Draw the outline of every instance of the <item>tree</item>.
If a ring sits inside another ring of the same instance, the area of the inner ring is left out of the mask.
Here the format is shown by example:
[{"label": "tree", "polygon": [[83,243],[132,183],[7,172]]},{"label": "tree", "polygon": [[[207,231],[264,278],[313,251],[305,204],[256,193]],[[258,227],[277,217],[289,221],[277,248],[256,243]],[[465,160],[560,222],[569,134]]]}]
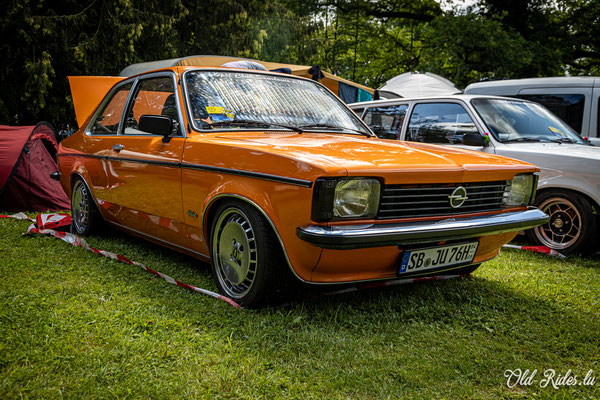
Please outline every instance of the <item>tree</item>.
[{"label": "tree", "polygon": [[111,2],[99,0],[91,0],[84,3],[74,0],[53,3],[12,1],[3,6],[1,34],[4,39],[0,44],[0,73],[4,77],[0,83],[0,123],[33,124],[43,119],[60,124],[73,123],[74,119],[67,79],[68,75],[117,75],[122,68],[134,62],[172,57],[176,52],[173,27],[186,12],[180,1],[162,1],[156,0]]},{"label": "tree", "polygon": [[570,67],[572,72],[582,74],[589,74],[600,75],[600,2],[593,0],[560,0],[559,5],[562,10],[559,20],[562,25],[565,26],[568,33],[568,49],[569,59],[567,63]]}]

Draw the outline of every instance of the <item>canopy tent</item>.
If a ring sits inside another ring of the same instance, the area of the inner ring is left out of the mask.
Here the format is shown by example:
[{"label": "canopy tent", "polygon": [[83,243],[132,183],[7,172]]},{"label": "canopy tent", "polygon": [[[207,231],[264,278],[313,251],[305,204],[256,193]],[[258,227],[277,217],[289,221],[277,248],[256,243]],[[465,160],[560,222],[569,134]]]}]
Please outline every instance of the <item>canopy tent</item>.
[{"label": "canopy tent", "polygon": [[438,75],[428,72],[423,73],[417,72],[408,72],[399,75],[387,81],[383,86],[378,89],[379,96],[382,98],[415,97],[434,96],[439,96],[462,93],[455,87],[452,82]]},{"label": "canopy tent", "polygon": [[133,64],[123,69],[120,73],[120,77],[126,77],[157,69],[176,66],[190,66],[219,67],[228,62],[239,61],[243,60],[256,62],[262,65],[268,70],[278,72],[285,72],[319,81],[340,97],[345,103],[351,103],[371,100],[374,90],[365,86],[350,81],[321,70],[318,66],[308,66],[270,62],[248,59],[234,57],[207,55],[192,56],[144,63]]},{"label": "canopy tent", "polygon": [[7,211],[31,211],[64,210],[70,208],[70,202],[59,182],[51,179],[50,174],[57,171],[56,154],[58,147],[55,133],[50,124],[42,122],[35,126],[0,126],[0,210]]}]

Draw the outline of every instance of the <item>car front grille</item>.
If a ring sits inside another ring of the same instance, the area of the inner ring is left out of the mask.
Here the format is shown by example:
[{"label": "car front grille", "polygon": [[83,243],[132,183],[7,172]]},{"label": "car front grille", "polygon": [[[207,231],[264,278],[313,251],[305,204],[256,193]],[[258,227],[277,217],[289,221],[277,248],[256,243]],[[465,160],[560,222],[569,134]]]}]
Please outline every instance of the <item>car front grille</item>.
[{"label": "car front grille", "polygon": [[[397,185],[385,185],[383,191],[377,218],[382,219],[419,217],[430,216],[438,216],[498,210],[502,208],[502,202],[505,192],[510,189],[510,181],[491,181],[487,182],[455,183],[441,184]],[[462,186],[466,190],[467,198],[460,207],[454,208],[450,206],[450,197],[457,188]]]}]

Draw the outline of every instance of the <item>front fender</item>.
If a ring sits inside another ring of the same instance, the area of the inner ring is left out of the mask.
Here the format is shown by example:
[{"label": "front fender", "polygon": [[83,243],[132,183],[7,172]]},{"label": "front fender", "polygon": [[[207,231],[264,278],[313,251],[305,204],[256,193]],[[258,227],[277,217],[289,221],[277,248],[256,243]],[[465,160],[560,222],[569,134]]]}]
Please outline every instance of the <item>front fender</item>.
[{"label": "front fender", "polygon": [[580,177],[569,175],[553,175],[555,176],[541,177],[538,183],[538,192],[542,190],[565,189],[584,194],[594,202],[596,206],[600,206],[600,181],[593,176],[580,176]]},{"label": "front fender", "polygon": [[298,278],[309,282],[311,274],[319,259],[322,250],[299,239],[295,232],[296,228],[310,223],[310,217],[312,197],[312,188],[242,176],[232,176],[201,171],[184,171],[182,191],[183,192],[184,216],[194,250],[204,254],[209,254],[210,230],[218,205],[227,200],[242,201],[251,205],[268,221],[279,241],[291,269]]}]

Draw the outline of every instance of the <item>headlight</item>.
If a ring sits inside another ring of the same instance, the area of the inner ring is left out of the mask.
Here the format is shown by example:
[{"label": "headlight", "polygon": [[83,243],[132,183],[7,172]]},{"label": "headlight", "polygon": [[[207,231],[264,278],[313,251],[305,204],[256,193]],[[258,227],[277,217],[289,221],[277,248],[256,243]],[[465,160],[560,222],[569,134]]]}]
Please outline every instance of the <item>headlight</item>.
[{"label": "headlight", "polygon": [[378,209],[380,197],[380,181],[374,178],[353,178],[349,179],[343,178],[321,178],[316,181],[313,194],[312,217],[313,221],[327,221],[347,219],[366,218],[372,218],[376,216]]},{"label": "headlight", "polygon": [[524,206],[532,204],[534,199],[537,185],[537,176],[530,174],[521,174],[515,176],[510,182],[504,194],[503,203],[507,206]]},{"label": "headlight", "polygon": [[374,179],[352,179],[350,180],[342,180],[337,183],[335,190],[333,206],[333,216],[341,218],[373,217],[376,215],[379,201],[380,185],[378,181]]}]

